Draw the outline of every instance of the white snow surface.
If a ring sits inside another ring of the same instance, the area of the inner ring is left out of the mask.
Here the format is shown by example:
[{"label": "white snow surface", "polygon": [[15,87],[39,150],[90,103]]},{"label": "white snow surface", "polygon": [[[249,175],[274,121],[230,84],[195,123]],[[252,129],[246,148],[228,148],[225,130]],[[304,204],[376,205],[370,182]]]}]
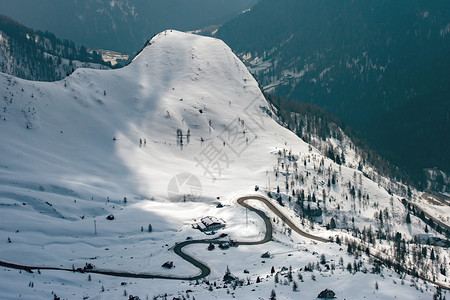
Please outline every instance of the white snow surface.
[{"label": "white snow surface", "polygon": [[[158,34],[128,66],[117,70],[78,69],[65,80],[50,83],[26,81],[0,73],[0,221],[0,261],[39,266],[81,267],[88,261],[100,269],[161,274],[194,275],[199,271],[172,252],[169,248],[188,237],[207,238],[190,225],[209,215],[226,220],[226,227],[222,231],[239,240],[257,240],[263,236],[264,223],[255,213],[249,213],[247,225],[245,209],[235,204],[236,197],[254,193],[254,185],[267,186],[279,149],[288,148],[294,153],[321,156],[317,150],[308,151],[308,145],[267,115],[268,105],[253,78],[242,63],[221,40],[168,30]],[[378,275],[357,273],[353,276],[345,270],[336,270],[334,274],[314,272],[316,280],[311,279],[309,273],[303,273],[305,282],[298,282],[300,292],[293,292],[292,287],[274,283],[269,267],[292,266],[295,271],[318,258],[313,252],[322,253],[335,262],[343,255],[345,265],[353,260],[335,244],[318,244],[294,234],[290,237],[284,234],[281,225],[276,226],[275,240],[263,245],[208,251],[205,245],[190,245],[185,250],[206,263],[212,270],[209,281],[220,281],[227,266],[241,279],[249,277],[253,284],[233,290],[224,288],[209,292],[204,285],[193,285],[187,281],[125,279],[93,274],[90,282],[87,274],[53,271],[30,274],[0,267],[0,299],[50,299],[52,292],[63,298],[124,299],[125,292],[145,298],[168,293],[171,299],[190,289],[197,299],[247,299],[268,298],[272,289],[276,290],[278,299],[313,299],[325,288],[332,288],[340,299],[429,299],[435,290],[419,282],[419,290],[407,284],[402,285],[396,274],[386,270],[383,278]],[[169,183],[181,173],[193,174],[200,181],[196,191],[178,181],[179,193]],[[366,183],[366,191],[388,202],[389,195],[375,183]],[[260,255],[268,250],[273,257],[263,264]],[[160,265],[169,260],[177,266],[169,271]],[[182,129],[183,145],[178,142],[177,129]],[[351,179],[354,171],[343,168],[343,173]],[[324,230],[316,229],[318,235],[329,236]],[[259,284],[254,284],[257,276],[265,279]],[[105,220],[110,213],[116,217],[113,221]],[[276,182],[272,175],[272,187],[285,181]],[[153,232],[147,232],[148,224],[152,224]],[[374,289],[375,282],[379,283],[379,290]],[[220,201],[224,208],[215,208]],[[246,267],[250,274],[241,273]],[[210,163],[208,172],[203,168]]]}]

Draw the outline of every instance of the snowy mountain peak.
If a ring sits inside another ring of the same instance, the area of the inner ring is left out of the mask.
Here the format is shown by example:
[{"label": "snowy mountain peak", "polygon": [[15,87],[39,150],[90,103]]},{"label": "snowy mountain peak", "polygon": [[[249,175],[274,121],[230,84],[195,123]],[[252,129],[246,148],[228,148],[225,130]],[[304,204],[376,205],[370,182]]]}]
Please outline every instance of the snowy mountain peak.
[{"label": "snowy mountain peak", "polygon": [[[173,79],[178,79],[175,81],[185,80],[196,85],[201,85],[206,84],[210,86],[216,83],[218,88],[223,84],[232,83],[236,86],[246,84],[247,79],[253,85],[257,84],[244,65],[233,53],[231,49],[222,41],[214,38],[200,36],[181,32],[173,30],[167,30],[152,38],[147,46],[138,54],[129,67],[134,71],[145,78],[146,70],[153,74],[166,74],[159,80],[166,80],[166,84],[176,84]],[[226,86],[220,89],[226,90]]]},{"label": "snowy mountain peak", "polygon": [[[172,176],[184,171],[212,178],[226,175],[231,161],[241,157],[243,149],[230,149],[235,156],[224,162],[226,168],[217,169],[215,174],[201,167],[196,158],[210,141],[219,144],[222,150],[228,139],[228,127],[238,125],[242,147],[249,145],[259,136],[264,137],[264,120],[272,120],[264,114],[268,107],[255,80],[227,46],[220,40],[172,31],[166,31],[154,37],[149,45],[126,68],[104,71],[85,69],[79,69],[66,79],[55,83],[30,82],[3,75],[1,80],[5,93],[4,112],[0,115],[5,121],[0,125],[15,133],[4,137],[12,143],[4,143],[5,153],[14,156],[17,147],[27,149],[31,146],[34,151],[27,151],[27,160],[12,160],[6,165],[15,166],[19,170],[41,175],[40,178],[47,178],[47,174],[63,174],[69,182],[92,187],[92,179],[97,189],[103,190],[98,181],[104,182],[107,191],[112,187],[116,192],[123,193],[127,190],[133,190],[141,197],[167,196],[166,186]],[[115,183],[120,168],[127,170],[125,179],[133,183]],[[140,138],[148,141],[146,148],[139,147]],[[41,161],[46,167],[36,168],[35,160]],[[178,129],[184,139],[182,145],[177,136]],[[29,138],[18,141],[16,137],[26,134]],[[108,179],[104,172],[115,175]],[[86,177],[80,174],[93,174]],[[54,164],[56,158],[60,163]]]}]

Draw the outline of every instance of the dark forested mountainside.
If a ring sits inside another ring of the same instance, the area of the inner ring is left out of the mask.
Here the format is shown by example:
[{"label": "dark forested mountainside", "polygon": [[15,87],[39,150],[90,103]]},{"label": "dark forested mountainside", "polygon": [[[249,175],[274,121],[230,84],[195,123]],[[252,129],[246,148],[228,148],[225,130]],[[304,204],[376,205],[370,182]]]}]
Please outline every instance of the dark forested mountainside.
[{"label": "dark forested mountainside", "polygon": [[6,16],[0,15],[0,71],[12,75],[25,79],[43,81],[52,81],[61,79],[78,67],[108,68],[112,65],[103,61],[101,56],[94,51],[91,53],[83,46],[78,47],[71,41],[58,39],[54,34],[47,32],[35,31],[20,24]]},{"label": "dark forested mountainside", "polygon": [[450,2],[442,0],[432,1],[373,1],[365,0],[355,1],[261,0],[251,11],[232,20],[219,29],[217,36],[229,44],[243,59],[267,91],[295,101],[313,103],[334,114],[348,124],[364,133],[368,140],[381,154],[411,173],[416,181],[421,181],[424,167],[434,167],[450,172],[450,138],[449,96],[450,92],[450,17]]},{"label": "dark forested mountainside", "polygon": [[[385,157],[401,166],[405,166],[413,178],[417,178],[423,181],[425,175],[423,170],[427,168],[437,168],[449,174],[450,170],[450,103],[449,94],[436,97],[430,96],[430,101],[424,101],[416,100],[405,104],[376,119],[375,121],[376,125],[367,129],[368,134],[374,147],[382,152]],[[435,191],[449,191],[449,186],[440,185],[443,187]]]},{"label": "dark forested mountainside", "polygon": [[114,50],[131,54],[135,52],[150,38],[155,34],[167,29],[188,30],[194,30],[211,25],[222,24],[257,2],[259,0],[167,0],[163,1],[155,0],[72,0],[57,1],[51,0],[40,0],[38,5],[36,0],[9,0],[0,2],[0,12],[13,18],[28,26],[43,30],[48,30],[60,36],[88,46],[94,49],[103,49]]},{"label": "dark forested mountainside", "polygon": [[[378,175],[374,173],[370,174],[367,170],[373,167],[378,173],[395,180],[409,184],[413,183],[408,173],[394,165],[374,151],[361,134],[347,125],[334,115],[327,112],[314,104],[291,101],[278,96],[265,93],[265,97],[275,108],[276,113],[281,123],[305,141],[319,149],[323,154],[339,164],[346,164],[346,152],[354,151],[358,160],[357,165],[358,169],[363,172],[366,176],[377,182]],[[331,142],[333,138],[336,142]],[[346,137],[349,141],[345,141]]]}]

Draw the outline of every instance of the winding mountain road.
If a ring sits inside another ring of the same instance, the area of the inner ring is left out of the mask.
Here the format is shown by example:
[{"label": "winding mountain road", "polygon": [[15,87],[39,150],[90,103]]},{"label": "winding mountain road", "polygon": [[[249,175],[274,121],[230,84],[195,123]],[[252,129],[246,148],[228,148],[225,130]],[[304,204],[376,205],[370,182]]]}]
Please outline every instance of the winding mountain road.
[{"label": "winding mountain road", "polygon": [[[32,270],[54,270],[75,272],[88,273],[93,273],[111,276],[135,278],[154,279],[187,280],[195,280],[203,278],[207,276],[211,273],[211,269],[207,265],[190,255],[183,252],[183,248],[189,245],[196,244],[223,244],[229,242],[228,240],[219,240],[217,237],[212,239],[190,240],[181,242],[176,244],[173,249],[176,254],[199,269],[200,274],[192,276],[180,276],[164,275],[145,273],[135,273],[119,271],[113,271],[97,269],[72,269],[53,267],[45,267],[22,265],[8,262],[0,261],[0,266],[10,268],[24,270],[32,273]],[[318,237],[305,232],[299,228],[275,206],[266,198],[260,195],[252,195],[238,198],[236,203],[256,213],[263,219],[266,228],[264,237],[260,240],[256,241],[236,241],[236,245],[257,245],[267,243],[272,239],[273,229],[270,219],[264,212],[253,207],[246,202],[249,200],[258,200],[264,203],[270,210],[284,221],[292,230],[305,237],[321,242],[328,242],[328,240],[321,237]]]},{"label": "winding mountain road", "polygon": [[[242,197],[237,200],[237,203],[253,211],[254,211],[264,219],[265,215],[262,211],[257,210],[245,203],[246,200],[258,200],[262,202],[274,213],[287,225],[293,230],[300,235],[307,238],[320,242],[329,242],[329,240],[322,237],[316,236],[308,233],[302,230],[293,223],[291,219],[287,217],[274,205],[266,198],[262,196],[258,195],[254,195],[252,196],[248,196]],[[266,227],[269,226],[272,231],[272,227],[268,219],[269,225],[266,222]]]},{"label": "winding mountain road", "polygon": [[[408,203],[412,205],[418,212],[419,215],[422,211],[423,212],[426,218],[433,220],[434,223],[439,224],[446,232],[447,230],[447,235],[450,234],[450,225],[445,223],[441,220],[439,219],[435,216],[422,209],[418,204],[411,201],[407,199],[405,199]],[[430,201],[430,197],[432,198],[431,199],[439,203],[438,205],[447,206],[450,202],[450,198],[442,195],[436,194],[432,194],[424,193],[421,197],[426,201]],[[445,213],[442,214],[445,215]]]},{"label": "winding mountain road", "polygon": [[[204,263],[188,254],[183,252],[183,248],[189,245],[196,244],[221,244],[228,243],[228,240],[219,240],[217,237],[212,239],[188,240],[176,244],[173,249],[176,254],[199,269],[201,273],[191,276],[181,276],[165,275],[146,273],[135,273],[119,271],[113,271],[97,269],[76,269],[76,270],[64,268],[52,267],[45,267],[22,265],[8,262],[0,261],[0,266],[8,268],[23,270],[31,273],[35,270],[53,270],[86,273],[93,273],[111,276],[132,278],[155,279],[182,280],[197,280],[206,277],[211,273],[211,269]],[[262,195],[251,195],[238,198],[236,202],[240,205],[256,213],[263,219],[266,228],[265,235],[261,240],[255,241],[235,241],[236,245],[254,245],[263,244],[272,240],[273,228],[269,217],[264,212],[253,207],[246,202],[249,200],[257,200],[263,203],[288,226],[297,233],[307,238],[320,242],[328,242],[330,241],[320,236],[315,236],[302,230],[293,223],[290,218],[285,216],[275,205]],[[446,284],[438,282],[419,276],[422,279],[445,289],[450,290],[450,286]],[[383,257],[378,253],[370,251],[370,255],[375,258],[383,261]],[[410,269],[404,269],[408,274],[413,275]]]}]

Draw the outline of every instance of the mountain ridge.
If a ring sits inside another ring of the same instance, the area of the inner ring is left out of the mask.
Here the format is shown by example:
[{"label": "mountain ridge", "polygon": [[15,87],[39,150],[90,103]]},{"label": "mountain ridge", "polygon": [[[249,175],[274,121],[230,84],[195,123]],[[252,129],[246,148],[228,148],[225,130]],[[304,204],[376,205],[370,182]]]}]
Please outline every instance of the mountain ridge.
[{"label": "mountain ridge", "polygon": [[15,1],[1,1],[0,6],[0,11],[32,27],[53,32],[59,36],[69,39],[93,49],[102,49],[113,50],[132,55],[149,37],[170,27],[175,27],[179,30],[195,30],[210,25],[220,24],[252,6],[257,0],[195,0],[187,2],[182,0],[159,1],[155,0],[136,1],[124,0],[68,0],[56,3],[50,0],[40,1],[38,6],[34,0],[19,0]]}]

